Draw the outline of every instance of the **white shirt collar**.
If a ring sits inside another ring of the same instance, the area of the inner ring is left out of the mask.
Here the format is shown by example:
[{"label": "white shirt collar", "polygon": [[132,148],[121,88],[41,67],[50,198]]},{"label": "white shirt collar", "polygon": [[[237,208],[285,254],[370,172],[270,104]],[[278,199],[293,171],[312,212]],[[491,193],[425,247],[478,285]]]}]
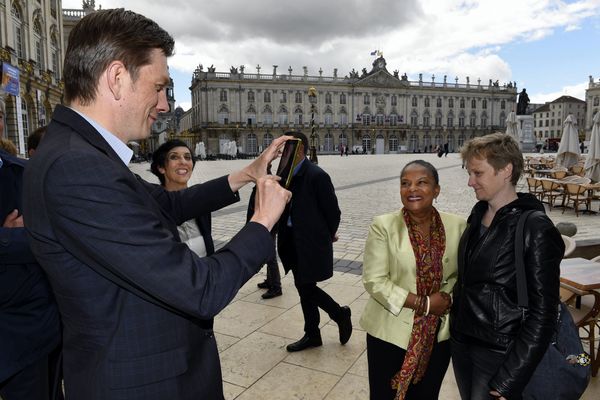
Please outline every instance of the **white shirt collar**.
[{"label": "white shirt collar", "polygon": [[131,160],[133,155],[133,151],[115,135],[103,127],[95,121],[84,114],[72,108],[71,109],[76,112],[95,128],[98,132],[115,152],[123,162],[127,166]]}]

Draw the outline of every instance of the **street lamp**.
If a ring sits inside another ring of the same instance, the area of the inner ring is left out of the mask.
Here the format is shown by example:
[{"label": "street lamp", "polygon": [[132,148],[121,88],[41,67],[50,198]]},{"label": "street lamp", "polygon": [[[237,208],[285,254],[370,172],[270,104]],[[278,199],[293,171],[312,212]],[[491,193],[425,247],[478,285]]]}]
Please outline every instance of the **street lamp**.
[{"label": "street lamp", "polygon": [[316,130],[315,125],[315,120],[314,122],[316,108],[317,98],[317,90],[313,87],[308,88],[308,98],[311,105],[311,131],[310,138],[311,142],[310,145],[310,149],[309,160],[314,163],[318,164],[315,141],[317,137],[315,130]]}]

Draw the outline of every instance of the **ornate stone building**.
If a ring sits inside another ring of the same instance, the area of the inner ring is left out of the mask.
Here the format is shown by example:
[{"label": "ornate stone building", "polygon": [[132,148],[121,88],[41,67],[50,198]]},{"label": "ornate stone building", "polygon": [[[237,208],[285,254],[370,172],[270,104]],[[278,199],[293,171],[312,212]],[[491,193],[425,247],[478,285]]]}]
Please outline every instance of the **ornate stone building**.
[{"label": "ornate stone building", "polygon": [[586,89],[586,118],[585,123],[586,135],[586,139],[589,141],[593,125],[593,119],[595,115],[600,109],[600,79],[598,82],[594,82],[593,77],[589,75],[589,82],[588,89]]},{"label": "ornate stone building", "polygon": [[397,71],[390,73],[386,67],[386,60],[381,56],[374,61],[370,72],[364,67],[361,74],[354,70],[344,77],[340,77],[335,68],[332,76],[324,76],[321,69],[318,76],[309,76],[305,66],[301,75],[294,74],[291,67],[283,74],[274,64],[272,74],[261,73],[261,66],[256,66],[256,72],[248,73],[243,67],[233,68],[228,72],[216,72],[213,66],[205,70],[201,64],[194,72],[191,85],[192,104],[191,113],[191,131],[206,143],[209,153],[218,153],[221,142],[236,140],[243,153],[255,154],[270,143],[273,138],[288,130],[302,130],[310,137],[313,113],[307,92],[310,86],[316,88],[318,93],[315,106],[314,119],[317,134],[316,145],[320,153],[335,153],[341,144],[374,153],[385,153],[430,151],[437,145],[448,143],[451,151],[455,151],[469,138],[504,129],[507,114],[514,109],[517,91],[516,84],[483,83],[479,80],[471,82],[467,76],[466,83],[458,83],[458,77],[449,82],[445,76],[442,81],[436,81],[434,75],[427,81],[420,75],[418,81],[410,81],[406,75],[399,76]]},{"label": "ornate stone building", "polygon": [[6,83],[3,78],[2,94],[6,100],[5,136],[14,141],[21,154],[25,154],[27,136],[35,129],[48,123],[55,105],[61,102],[63,85],[61,80],[62,74],[62,62],[64,55],[62,17],[59,0],[0,0],[0,59],[2,63],[17,68],[19,73],[19,81],[18,96],[4,93]]},{"label": "ornate stone building", "polygon": [[538,140],[549,138],[561,138],[563,130],[563,123],[569,114],[573,115],[577,129],[583,132],[586,118],[586,102],[571,96],[564,95],[538,108],[533,112],[534,122],[534,133]]}]

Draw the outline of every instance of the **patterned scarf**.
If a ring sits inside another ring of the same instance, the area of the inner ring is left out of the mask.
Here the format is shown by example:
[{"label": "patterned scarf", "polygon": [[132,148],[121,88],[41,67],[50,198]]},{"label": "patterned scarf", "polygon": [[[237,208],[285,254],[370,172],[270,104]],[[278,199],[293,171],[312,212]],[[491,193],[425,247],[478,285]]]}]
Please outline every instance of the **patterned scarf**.
[{"label": "patterned scarf", "polygon": [[[406,209],[402,210],[405,223],[408,229],[409,236],[416,260],[416,282],[418,295],[429,295],[439,291],[443,275],[442,259],[445,251],[445,231],[439,214],[434,207],[430,226],[429,247],[425,237],[417,230],[417,226],[410,218]],[[436,340],[436,334],[439,317],[431,314],[427,316],[419,316],[415,314],[411,336],[402,367],[391,380],[391,387],[397,390],[395,400],[403,400],[410,384],[419,382],[425,374],[434,344]]]}]

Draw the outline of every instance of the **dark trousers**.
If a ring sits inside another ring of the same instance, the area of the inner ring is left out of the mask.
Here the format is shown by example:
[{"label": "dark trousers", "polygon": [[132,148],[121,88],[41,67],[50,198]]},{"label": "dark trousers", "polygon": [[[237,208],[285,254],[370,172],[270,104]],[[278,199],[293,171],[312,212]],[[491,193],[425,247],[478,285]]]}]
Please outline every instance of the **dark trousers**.
[{"label": "dark trousers", "polygon": [[[278,264],[277,259],[277,254],[274,250],[274,258],[268,260],[266,266],[267,264],[267,273],[266,282],[270,289],[281,289],[281,278]],[[275,251],[276,241],[276,234],[272,233],[273,242],[273,246]]]},{"label": "dark trousers", "polygon": [[[393,400],[397,391],[391,388],[391,380],[401,368],[407,351],[395,345],[367,334],[367,353],[370,395],[370,400]],[[450,344],[448,340],[434,344],[431,356],[426,372],[421,381],[410,385],[405,398],[407,400],[438,400],[440,389],[450,361]]]},{"label": "dark trousers", "polygon": [[309,336],[316,336],[320,335],[319,325],[320,319],[319,308],[323,309],[329,316],[333,320],[337,322],[341,314],[341,306],[330,297],[327,293],[317,286],[316,282],[303,282],[299,283],[295,278],[295,285],[298,291],[300,297],[301,305],[305,323],[304,328],[305,333]]},{"label": "dark trousers", "polygon": [[0,383],[0,395],[5,400],[49,400],[48,360],[47,356],[28,366],[6,380]]},{"label": "dark trousers", "polygon": [[[484,347],[473,343],[465,343],[452,339],[451,344],[452,360],[453,368],[459,391],[462,400],[480,400],[495,399],[488,393],[494,389],[489,386],[489,382],[497,372],[504,360],[505,353],[502,351]],[[520,400],[521,397],[514,397],[509,400]]]}]

